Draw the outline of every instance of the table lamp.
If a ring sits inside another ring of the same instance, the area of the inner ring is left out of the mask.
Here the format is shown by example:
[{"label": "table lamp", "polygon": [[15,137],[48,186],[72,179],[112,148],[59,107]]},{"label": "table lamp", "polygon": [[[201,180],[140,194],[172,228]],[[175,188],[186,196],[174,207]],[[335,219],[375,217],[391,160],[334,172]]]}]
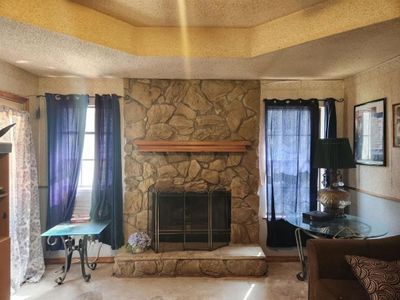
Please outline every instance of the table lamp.
[{"label": "table lamp", "polygon": [[316,145],[315,154],[313,158],[313,168],[325,168],[324,181],[323,181],[325,188],[319,190],[318,195],[318,200],[323,206],[325,212],[336,217],[340,217],[344,216],[344,208],[351,204],[348,192],[342,188],[343,186],[341,169],[356,168],[352,151],[350,147],[349,140],[346,138],[329,138],[327,139],[319,139]]}]

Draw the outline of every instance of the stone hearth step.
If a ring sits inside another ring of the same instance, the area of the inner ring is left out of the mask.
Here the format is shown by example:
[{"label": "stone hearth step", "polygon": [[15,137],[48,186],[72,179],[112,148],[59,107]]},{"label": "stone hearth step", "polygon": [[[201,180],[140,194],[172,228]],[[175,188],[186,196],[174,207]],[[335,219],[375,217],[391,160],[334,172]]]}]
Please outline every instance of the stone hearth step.
[{"label": "stone hearth step", "polygon": [[157,253],[151,250],[137,254],[128,253],[125,248],[121,248],[118,253],[114,258],[115,262],[113,267],[114,275],[118,277],[152,277],[162,276],[166,277],[181,276],[202,276],[219,277],[242,276],[266,276],[267,272],[267,265],[265,256],[260,246],[256,245],[233,244],[213,251],[180,251]]}]

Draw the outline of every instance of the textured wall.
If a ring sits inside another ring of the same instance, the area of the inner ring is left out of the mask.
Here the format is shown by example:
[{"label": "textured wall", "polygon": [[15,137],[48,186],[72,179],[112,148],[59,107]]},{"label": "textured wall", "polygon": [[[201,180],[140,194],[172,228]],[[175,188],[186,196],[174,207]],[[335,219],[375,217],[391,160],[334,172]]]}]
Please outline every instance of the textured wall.
[{"label": "textured wall", "polygon": [[[38,77],[26,71],[0,60],[0,90],[18,95],[24,97],[37,94],[38,86]],[[23,109],[22,105],[9,101],[2,99],[0,105],[5,105],[17,109]],[[30,110],[33,111],[30,106],[34,105],[36,100],[35,97],[29,97]],[[33,132],[35,129],[33,126]]]},{"label": "textured wall", "polygon": [[0,90],[16,94],[20,96],[24,96],[36,94],[38,87],[38,77],[28,72],[18,68],[12,65],[0,60],[0,70],[1,68],[0,77]]},{"label": "textured wall", "polygon": [[[258,123],[260,92],[259,81],[181,80],[147,80],[131,79],[125,81],[125,92],[130,98],[125,104],[125,204],[124,208],[125,236],[139,230],[147,230],[148,188],[154,184],[159,188],[166,190],[178,187],[187,190],[198,191],[221,187],[232,191],[232,241],[238,243],[258,242],[258,216],[259,200],[257,193],[259,179],[257,150],[258,140]],[[139,153],[134,144],[136,139],[157,140],[247,140],[253,143],[246,154],[233,153],[225,154],[207,153],[203,154],[187,153]]]},{"label": "textured wall", "polygon": [[356,75],[345,80],[345,96],[347,105],[346,110],[347,128],[346,126],[347,136],[353,141],[353,110],[355,105],[382,98],[387,96],[386,109],[386,150],[387,166],[383,167],[357,165],[357,168],[349,170],[349,176],[348,185],[369,192],[384,196],[396,197],[399,198],[400,192],[400,148],[393,148],[392,104],[400,103],[400,59],[399,57],[368,71]]}]

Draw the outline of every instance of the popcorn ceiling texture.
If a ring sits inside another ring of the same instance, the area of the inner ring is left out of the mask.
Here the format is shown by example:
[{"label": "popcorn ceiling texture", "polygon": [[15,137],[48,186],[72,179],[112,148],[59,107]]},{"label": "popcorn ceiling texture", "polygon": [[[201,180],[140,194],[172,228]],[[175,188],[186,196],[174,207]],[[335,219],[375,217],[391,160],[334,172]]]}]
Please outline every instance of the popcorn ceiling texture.
[{"label": "popcorn ceiling texture", "polygon": [[[400,18],[395,21],[387,22],[323,39],[280,50],[266,55],[262,55],[252,59],[240,58],[219,58],[213,55],[206,57],[191,58],[185,62],[180,56],[168,57],[136,56],[58,33],[48,31],[38,27],[31,26],[0,17],[0,26],[1,30],[0,41],[1,48],[0,59],[13,64],[22,58],[31,62],[27,64],[21,64],[17,66],[39,76],[74,76],[94,78],[98,78],[103,76],[119,78],[189,79],[238,79],[243,80],[264,78],[285,80],[289,79],[312,79],[345,78],[375,66],[399,54],[400,44]],[[235,34],[235,43],[248,44],[248,41],[239,42]],[[24,47],[20,47],[20,40],[24,40]],[[216,48],[215,42],[208,48]],[[265,43],[265,38],[261,43],[268,44],[274,43]]]},{"label": "popcorn ceiling texture", "polygon": [[306,0],[300,1],[296,0],[276,1],[254,0],[235,0],[233,4],[225,0],[208,0],[186,1],[183,3],[178,1],[162,0],[145,1],[141,0],[73,0],[73,1],[104,13],[108,15],[127,22],[135,26],[144,27],[179,27],[182,23],[182,9],[185,15],[187,27],[233,27],[238,28],[255,26],[309,7],[323,1],[324,0]]},{"label": "popcorn ceiling texture", "polygon": [[[70,1],[62,0],[27,0],[23,1],[2,1],[0,7],[0,15],[4,17],[52,31],[75,37],[82,40],[125,52],[137,56],[200,57],[254,57],[331,36],[348,31],[399,18],[400,14],[400,2],[396,0],[362,0],[362,7],[359,0],[338,0],[324,1],[318,4],[257,26],[248,28],[234,27],[227,28],[219,27],[191,27],[184,30],[178,27],[137,27],[120,20]],[[207,15],[214,15],[206,9],[211,1],[203,1],[208,4],[205,8]],[[244,11],[243,16],[253,18],[255,14],[247,15]],[[324,54],[330,57],[335,51],[330,51]],[[132,16],[132,11],[127,9],[126,13]],[[184,44],[186,39],[189,43],[190,47]],[[201,11],[197,10],[194,14],[199,15]],[[216,14],[217,19],[221,19],[220,14]],[[191,16],[187,15],[182,21],[186,20]],[[285,1],[279,1],[281,7]],[[231,15],[231,19],[238,19]]]},{"label": "popcorn ceiling texture", "polygon": [[[258,220],[259,198],[257,194],[259,180],[257,147],[258,143],[258,127],[260,92],[260,81],[208,80],[160,80],[126,79],[125,84],[125,93],[129,98],[124,105],[125,123],[125,189],[124,222],[125,238],[135,231],[147,231],[148,199],[147,190],[153,185],[160,189],[167,190],[178,188],[191,191],[202,191],[218,187],[230,190],[232,195],[232,212],[231,241],[235,243],[253,243],[258,242],[259,231]],[[244,140],[253,142],[246,153],[139,153],[133,142],[138,139],[155,140],[185,140],[189,141],[210,140]]]}]

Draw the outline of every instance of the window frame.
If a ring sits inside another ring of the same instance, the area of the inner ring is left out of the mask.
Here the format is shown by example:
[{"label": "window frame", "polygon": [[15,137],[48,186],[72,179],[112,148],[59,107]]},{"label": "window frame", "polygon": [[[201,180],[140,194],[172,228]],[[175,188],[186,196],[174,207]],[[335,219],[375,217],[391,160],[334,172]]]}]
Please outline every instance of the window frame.
[{"label": "window frame", "polygon": [[[82,166],[83,166],[82,162],[87,161],[93,161],[93,165],[95,161],[95,152],[94,154],[95,145],[93,145],[93,158],[88,159],[83,157],[83,153],[82,155],[79,173],[78,180],[78,189],[85,190],[92,189],[93,182],[91,185],[83,185],[82,182]],[[84,140],[84,144],[86,140],[86,136],[90,135],[91,136],[95,137],[95,131],[86,131],[86,127],[85,126]],[[95,106],[91,104],[89,104],[88,109],[93,109],[94,116],[95,118]],[[94,175],[93,173],[92,180],[93,181]],[[93,139],[93,140],[95,144],[95,139]]]},{"label": "window frame", "polygon": [[[92,183],[89,185],[82,185],[82,170],[84,161],[92,161],[94,166],[95,160],[95,145],[92,145],[93,153],[93,158],[84,158],[82,153],[78,178],[78,182],[77,191],[73,213],[73,215],[80,217],[85,216],[90,214],[91,204],[91,198],[93,186],[94,174],[94,167],[93,168]],[[92,135],[95,137],[95,124],[93,126],[94,131],[86,131],[86,125],[85,123],[84,143],[85,143],[87,135]],[[93,111],[93,122],[95,122],[95,105],[89,102],[87,113],[90,111]],[[93,141],[95,144],[95,139],[94,137]],[[83,211],[85,213],[80,213]]]}]

